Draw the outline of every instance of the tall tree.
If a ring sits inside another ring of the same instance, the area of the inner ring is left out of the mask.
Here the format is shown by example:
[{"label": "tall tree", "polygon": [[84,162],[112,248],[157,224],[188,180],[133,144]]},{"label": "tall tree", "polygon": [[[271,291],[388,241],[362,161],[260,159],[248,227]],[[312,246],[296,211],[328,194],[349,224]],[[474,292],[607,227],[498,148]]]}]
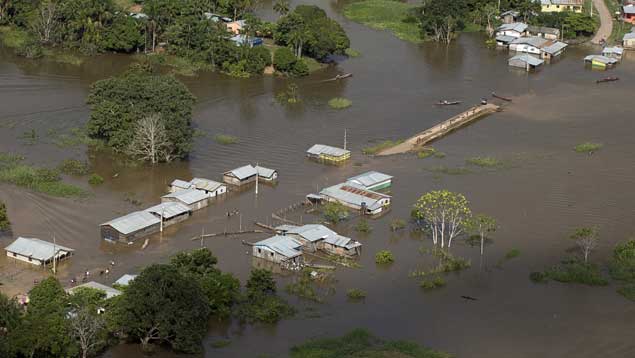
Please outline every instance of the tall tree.
[{"label": "tall tree", "polygon": [[598,244],[599,240],[599,235],[597,227],[584,227],[576,229],[574,233],[570,237],[570,239],[574,240],[582,252],[583,254],[585,264],[588,262],[588,258],[592,250],[596,248]]},{"label": "tall tree", "polygon": [[445,245],[446,237],[449,248],[452,240],[458,236],[463,232],[465,221],[470,217],[471,213],[468,202],[464,195],[444,190],[429,192],[420,197],[414,206],[413,216],[422,222],[431,232],[434,245],[440,242],[442,249]]},{"label": "tall tree", "polygon": [[464,20],[467,16],[468,8],[465,0],[436,0],[434,1],[424,1],[422,6],[415,10],[415,14],[419,21],[423,34],[430,37],[435,41],[449,43],[454,37],[456,31],[464,28]]},{"label": "tall tree", "polygon": [[173,159],[172,154],[174,151],[173,144],[169,141],[167,132],[164,124],[161,115],[157,114],[152,114],[136,122],[133,129],[134,133],[133,138],[128,147],[128,154],[143,161],[149,161],[154,164],[164,161],[169,162]]},{"label": "tall tree", "polygon": [[480,239],[480,255],[482,256],[484,252],[484,242],[488,235],[492,233],[497,229],[497,225],[496,221],[493,217],[482,214],[478,214],[466,220],[466,230],[471,233],[479,235]]},{"label": "tall tree", "polygon": [[276,0],[273,5],[273,10],[281,16],[287,15],[290,10],[290,4],[288,0]]},{"label": "tall tree", "polygon": [[71,331],[73,336],[78,342],[82,358],[86,358],[93,355],[99,350],[105,346],[107,338],[106,322],[100,311],[106,304],[106,295],[104,291],[86,287],[81,287],[74,290],[72,295],[69,298],[69,306],[71,309],[69,316]]},{"label": "tall tree", "polygon": [[14,334],[14,330],[19,326],[22,314],[22,312],[16,300],[8,297],[4,294],[0,292],[0,356],[5,357],[11,357],[14,353],[15,347],[12,343],[11,338]]},{"label": "tall tree", "polygon": [[51,43],[54,31],[57,29],[59,20],[58,19],[58,14],[57,3],[50,0],[45,0],[39,6],[33,20],[31,28],[38,37],[41,43],[46,44]]}]

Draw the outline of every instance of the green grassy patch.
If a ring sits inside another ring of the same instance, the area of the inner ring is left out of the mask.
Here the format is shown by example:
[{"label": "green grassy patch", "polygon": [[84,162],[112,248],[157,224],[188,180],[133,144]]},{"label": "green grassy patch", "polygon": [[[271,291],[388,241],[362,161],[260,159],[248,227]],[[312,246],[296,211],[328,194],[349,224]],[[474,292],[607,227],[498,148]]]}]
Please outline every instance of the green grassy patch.
[{"label": "green grassy patch", "polygon": [[349,107],[352,105],[352,101],[348,99],[340,97],[336,97],[328,101],[328,104],[331,108],[336,109],[344,109]]},{"label": "green grassy patch", "polygon": [[390,140],[386,140],[371,146],[368,146],[362,149],[362,153],[368,155],[373,155],[383,150],[397,145],[403,142],[403,140],[398,140],[394,141]]},{"label": "green grassy patch", "polygon": [[446,285],[446,282],[443,277],[437,275],[431,278],[424,278],[424,279],[420,281],[420,286],[425,289],[433,289],[442,287]]},{"label": "green grassy patch", "polygon": [[375,263],[383,265],[390,264],[394,262],[394,256],[391,251],[387,250],[384,250],[377,252],[375,256]]},{"label": "green grassy patch", "polygon": [[211,64],[200,61],[196,61],[182,57],[165,54],[145,54],[143,55],[135,55],[136,59],[142,62],[146,62],[152,65],[170,67],[173,73],[183,76],[193,77],[200,71],[212,70],[214,68]]},{"label": "green grassy patch", "polygon": [[14,48],[14,49],[22,47],[28,42],[29,36],[27,32],[21,29],[11,26],[0,26],[0,40],[2,41],[3,45],[9,48]]},{"label": "green grassy patch", "polygon": [[347,48],[344,52],[348,57],[355,58],[361,56],[361,54],[360,52],[356,50],[351,48]]},{"label": "green grassy patch", "polygon": [[67,159],[58,164],[58,168],[60,172],[68,175],[79,176],[85,175],[89,173],[89,167],[87,163],[74,159]]},{"label": "green grassy patch", "polygon": [[445,165],[440,165],[434,167],[428,168],[428,170],[434,173],[440,174],[451,175],[462,175],[469,174],[471,173],[470,169],[463,167],[456,167],[456,168],[444,166]]},{"label": "green grassy patch", "polygon": [[589,154],[597,151],[603,147],[603,144],[599,143],[589,142],[586,142],[579,144],[574,147],[574,151],[578,153],[589,153]]},{"label": "green grassy patch", "polygon": [[[292,294],[304,299],[319,303],[323,302],[325,297],[333,294],[335,290],[333,274],[324,270],[314,270],[310,268],[304,268],[294,282],[287,285],[285,290],[290,294]],[[311,274],[315,271],[315,275]]]},{"label": "green grassy patch", "polygon": [[368,224],[368,221],[362,218],[355,226],[354,228],[356,232],[361,233],[369,233],[372,231],[372,227]]},{"label": "green grassy patch", "polygon": [[321,70],[327,67],[328,65],[324,63],[322,63],[312,58],[308,57],[304,56],[306,57],[302,57],[302,59],[306,64],[309,70],[309,73],[312,73],[316,71]]},{"label": "green grassy patch", "polygon": [[431,147],[425,147],[416,154],[419,159],[423,159],[431,157],[439,158],[443,158],[447,155],[445,153],[438,151],[435,148]]},{"label": "green grassy patch", "polygon": [[214,141],[219,144],[226,145],[235,144],[239,141],[237,137],[229,135],[223,134],[218,134],[214,136]]},{"label": "green grassy patch", "polygon": [[468,158],[466,161],[467,164],[484,168],[498,168],[503,166],[504,162],[498,159],[493,157],[486,156],[484,157],[476,157]]},{"label": "green grassy patch", "polygon": [[396,218],[392,220],[389,227],[391,231],[396,231],[401,230],[405,228],[407,224],[405,220]]},{"label": "green grassy patch", "polygon": [[328,338],[315,340],[311,340],[298,346],[294,346],[291,350],[290,355],[291,358],[397,358],[449,358],[453,356],[450,354],[429,349],[407,341],[385,341],[373,336],[368,332],[364,330],[358,329],[338,338]]},{"label": "green grassy patch", "polygon": [[84,63],[86,57],[76,53],[69,50],[57,50],[53,49],[43,48],[43,55],[48,59],[55,62],[67,64],[77,66],[79,66]]},{"label": "green grassy patch", "polygon": [[95,186],[100,185],[104,183],[104,178],[97,174],[93,173],[94,174],[91,174],[88,180],[88,183],[91,185]]},{"label": "green grassy patch", "polygon": [[56,169],[41,168],[22,164],[16,164],[0,169],[0,182],[8,183],[35,191],[58,197],[82,197],[87,194],[84,190],[76,186],[62,182],[59,171]]},{"label": "green grassy patch", "polygon": [[365,298],[366,298],[366,292],[360,289],[349,289],[347,292],[347,297],[351,300],[361,300]]},{"label": "green grassy patch", "polygon": [[538,283],[547,282],[551,280],[557,281],[563,283],[577,283],[592,286],[603,286],[608,285],[608,281],[603,277],[597,265],[589,263],[585,263],[576,259],[572,259],[570,260],[565,260],[559,265],[554,266],[542,272],[533,272],[529,275],[531,280]]},{"label": "green grassy patch", "polygon": [[400,39],[416,43],[422,42],[420,29],[415,22],[404,22],[408,15],[408,11],[417,5],[407,3],[389,0],[363,0],[350,3],[344,7],[344,16],[351,20],[379,30],[387,30],[391,32]]},{"label": "green grassy patch", "polygon": [[60,134],[59,135],[54,132],[49,133],[53,139],[53,143],[57,146],[61,148],[67,148],[76,147],[81,145],[85,145],[97,149],[101,149],[105,146],[103,141],[89,137],[85,129],[77,127],[70,129],[70,133]]}]

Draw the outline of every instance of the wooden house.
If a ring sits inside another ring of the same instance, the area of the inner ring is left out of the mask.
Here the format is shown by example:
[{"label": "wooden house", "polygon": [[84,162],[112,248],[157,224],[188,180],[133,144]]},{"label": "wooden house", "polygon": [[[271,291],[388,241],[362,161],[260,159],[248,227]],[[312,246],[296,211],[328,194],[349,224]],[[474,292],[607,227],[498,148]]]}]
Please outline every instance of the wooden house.
[{"label": "wooden house", "polygon": [[526,70],[535,69],[543,64],[544,60],[538,58],[527,54],[524,55],[516,55],[508,60],[508,65],[512,67],[521,68]]},{"label": "wooden house", "polygon": [[550,40],[556,40],[560,39],[560,30],[555,28],[541,26],[537,26],[529,25],[527,28],[527,34],[531,36],[536,36],[544,38]]},{"label": "wooden house", "polygon": [[203,178],[193,178],[190,183],[194,189],[201,191],[208,195],[209,198],[213,198],[221,195],[227,193],[227,187],[223,184],[209,179]]},{"label": "wooden house", "polygon": [[599,55],[589,55],[584,58],[585,63],[590,65],[594,68],[604,70],[608,68],[612,67],[618,62],[617,59],[611,58],[605,56]]},{"label": "wooden house", "polygon": [[316,144],[309,148],[306,153],[308,158],[320,161],[338,164],[346,161],[350,159],[351,153],[350,151],[344,149],[321,144]]},{"label": "wooden house", "polygon": [[178,191],[174,193],[170,193],[165,195],[161,198],[162,203],[171,202],[179,202],[183,204],[188,207],[192,211],[196,211],[208,206],[209,200],[209,195],[202,191],[195,189],[187,189],[189,190]]},{"label": "wooden house", "polygon": [[152,213],[145,211],[137,211],[115,219],[100,225],[101,238],[110,241],[131,242],[139,238],[147,236],[160,231],[161,219]]},{"label": "wooden house", "polygon": [[176,180],[172,181],[169,187],[169,191],[170,193],[174,193],[178,191],[187,190],[192,188],[192,183],[190,182],[178,179],[174,179]]},{"label": "wooden house", "polygon": [[266,182],[273,182],[277,180],[278,178],[278,173],[276,170],[260,166],[256,166],[255,169],[259,178],[260,179]]},{"label": "wooden house", "polygon": [[617,59],[618,61],[621,60],[622,56],[623,56],[624,48],[616,46],[612,46],[610,47],[606,47],[602,50],[601,55],[607,57]]},{"label": "wooden house", "polygon": [[223,181],[228,184],[239,186],[255,182],[257,175],[258,178],[267,182],[273,182],[277,180],[278,174],[276,170],[258,166],[247,165],[227,172],[223,173]]},{"label": "wooden house", "polygon": [[371,171],[349,178],[347,182],[355,184],[368,190],[378,190],[385,189],[391,187],[393,177],[387,174],[375,171]]},{"label": "wooden house", "polygon": [[622,44],[623,48],[628,49],[635,49],[635,32],[631,31],[633,32],[628,33],[623,36]]},{"label": "wooden house", "polygon": [[144,210],[154,215],[163,221],[163,228],[186,220],[190,217],[192,211],[188,206],[180,202],[167,201]]},{"label": "wooden house", "polygon": [[19,237],[5,248],[8,257],[35,265],[44,266],[53,263],[54,260],[58,262],[70,258],[73,254],[75,250],[60,245],[34,238],[29,238]]},{"label": "wooden house", "polygon": [[291,236],[277,235],[255,243],[252,247],[252,252],[253,256],[276,263],[292,267],[302,265],[303,263],[303,258],[301,248],[304,244],[299,240]]},{"label": "wooden house", "polygon": [[510,24],[516,22],[520,17],[520,13],[517,11],[513,10],[509,10],[500,14],[500,20],[505,24]]},{"label": "wooden house", "polygon": [[515,38],[519,38],[525,36],[528,25],[524,23],[520,22],[515,22],[513,23],[506,23],[498,27],[495,32],[496,36],[506,36]]}]

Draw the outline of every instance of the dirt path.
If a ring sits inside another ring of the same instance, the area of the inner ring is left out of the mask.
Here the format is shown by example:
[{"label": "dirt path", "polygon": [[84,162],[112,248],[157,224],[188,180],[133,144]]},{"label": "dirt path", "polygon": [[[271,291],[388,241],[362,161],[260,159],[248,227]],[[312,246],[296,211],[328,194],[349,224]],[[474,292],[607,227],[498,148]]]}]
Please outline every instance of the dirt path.
[{"label": "dirt path", "polygon": [[599,14],[601,23],[600,27],[591,41],[594,44],[599,44],[602,39],[607,40],[610,36],[612,32],[613,25],[612,18],[611,14],[604,0],[593,0],[593,3]]}]

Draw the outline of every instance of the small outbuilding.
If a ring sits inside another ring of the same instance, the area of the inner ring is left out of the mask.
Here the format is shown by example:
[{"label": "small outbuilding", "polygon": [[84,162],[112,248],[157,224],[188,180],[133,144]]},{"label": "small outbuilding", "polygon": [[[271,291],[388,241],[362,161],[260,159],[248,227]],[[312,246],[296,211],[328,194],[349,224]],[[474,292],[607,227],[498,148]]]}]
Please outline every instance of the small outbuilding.
[{"label": "small outbuilding", "polygon": [[323,189],[319,194],[324,200],[331,202],[336,202],[353,209],[358,210],[365,215],[377,215],[387,210],[391,203],[391,196],[366,189],[358,185],[351,183],[342,183]]},{"label": "small outbuilding", "polygon": [[147,211],[137,211],[115,219],[100,225],[101,238],[110,241],[131,242],[141,237],[147,236],[157,232],[160,230],[161,219],[157,216]]},{"label": "small outbuilding", "polygon": [[614,66],[618,61],[617,59],[611,58],[605,56],[599,55],[589,55],[584,58],[585,63],[590,64],[594,68],[602,69],[606,69]]},{"label": "small outbuilding", "polygon": [[259,178],[265,181],[269,182],[273,182],[277,180],[278,176],[278,174],[276,170],[260,166],[256,166],[255,169]]},{"label": "small outbuilding", "polygon": [[209,198],[213,198],[221,195],[227,193],[227,187],[223,184],[209,179],[203,178],[193,178],[190,182],[193,188],[203,192],[207,194]]},{"label": "small outbuilding", "polygon": [[170,184],[169,191],[172,193],[179,191],[191,189],[192,188],[192,184],[193,183],[178,179],[176,179]]},{"label": "small outbuilding", "polygon": [[191,214],[191,209],[186,205],[180,202],[167,201],[144,210],[154,215],[163,221],[163,226],[166,227],[183,221],[189,218]]},{"label": "small outbuilding", "polygon": [[289,266],[298,266],[304,263],[301,249],[303,245],[301,241],[294,237],[286,235],[277,235],[255,243],[252,247],[253,256],[276,263]]},{"label": "small outbuilding", "polygon": [[313,252],[317,250],[321,250],[331,254],[342,256],[352,257],[361,253],[361,248],[362,244],[350,238],[342,236],[323,225],[317,224],[302,225],[304,226],[287,225],[283,225],[276,228],[280,235],[287,236],[291,236],[303,243],[302,250]]},{"label": "small outbuilding", "polygon": [[196,211],[208,206],[209,200],[209,195],[202,191],[195,189],[187,189],[189,190],[178,191],[174,193],[170,193],[162,197],[162,203],[171,202],[178,202],[183,204],[188,207],[192,211]]},{"label": "small outbuilding", "polygon": [[239,186],[247,184],[256,180],[256,176],[258,173],[255,168],[251,165],[248,165],[228,171],[223,174],[223,181],[228,184]]},{"label": "small outbuilding", "polygon": [[91,281],[86,283],[66,289],[67,293],[72,295],[78,290],[82,288],[88,288],[97,290],[101,291],[106,294],[106,299],[110,299],[110,298],[118,296],[122,294],[122,292],[112,287],[104,285],[95,281]]},{"label": "small outbuilding", "polygon": [[541,49],[541,58],[549,60],[558,57],[564,52],[568,44],[559,41],[555,41],[545,45]]},{"label": "small outbuilding", "polygon": [[357,256],[361,254],[361,250],[362,244],[350,238],[344,236],[338,235],[329,236],[321,242],[321,247],[325,252],[336,255],[341,256],[352,257]]},{"label": "small outbuilding", "polygon": [[352,177],[347,180],[350,184],[351,183],[355,184],[368,190],[379,190],[387,188],[391,186],[393,177],[387,174],[375,171],[370,171],[365,173]]},{"label": "small outbuilding", "polygon": [[55,261],[59,262],[72,256],[75,250],[58,244],[49,242],[34,238],[30,238],[18,237],[15,241],[5,248],[8,257],[35,265],[41,266],[45,266]]},{"label": "small outbuilding", "polygon": [[311,159],[327,162],[331,162],[336,164],[345,162],[346,160],[350,159],[351,153],[349,150],[331,146],[320,144],[316,144],[307,150],[307,157]]},{"label": "small outbuilding", "polygon": [[635,49],[635,32],[631,31],[633,32],[628,33],[623,36],[622,44],[623,48],[628,49]]},{"label": "small outbuilding", "polygon": [[507,23],[502,25],[496,29],[496,36],[508,36],[516,38],[519,38],[525,35],[528,25],[524,23],[520,22],[516,22],[512,23]]},{"label": "small outbuilding", "polygon": [[624,48],[617,46],[613,46],[611,47],[605,47],[602,51],[602,56],[606,56],[607,57],[617,59],[618,61],[621,60],[622,56],[623,56]]},{"label": "small outbuilding", "polygon": [[513,41],[518,38],[516,37],[505,35],[497,35],[495,39],[496,41],[497,46],[504,47],[509,47],[512,41]]},{"label": "small outbuilding", "polygon": [[560,30],[556,28],[529,25],[527,28],[527,34],[531,36],[536,36],[551,40],[558,40],[560,37]]},{"label": "small outbuilding", "polygon": [[120,286],[124,286],[124,287],[129,285],[131,281],[132,281],[139,275],[131,274],[124,274],[118,279],[113,283]]},{"label": "small outbuilding", "polygon": [[513,10],[509,10],[500,14],[500,17],[501,21],[505,24],[510,24],[516,22],[520,17],[520,13],[517,11]]},{"label": "small outbuilding", "polygon": [[531,69],[535,69],[543,64],[544,60],[534,57],[530,55],[516,55],[508,60],[508,65],[512,67],[522,68],[527,70]]}]

